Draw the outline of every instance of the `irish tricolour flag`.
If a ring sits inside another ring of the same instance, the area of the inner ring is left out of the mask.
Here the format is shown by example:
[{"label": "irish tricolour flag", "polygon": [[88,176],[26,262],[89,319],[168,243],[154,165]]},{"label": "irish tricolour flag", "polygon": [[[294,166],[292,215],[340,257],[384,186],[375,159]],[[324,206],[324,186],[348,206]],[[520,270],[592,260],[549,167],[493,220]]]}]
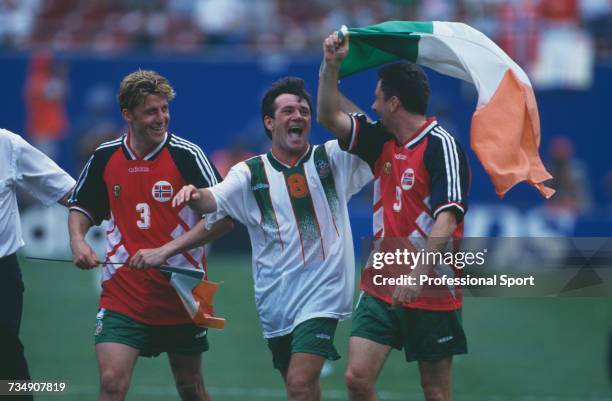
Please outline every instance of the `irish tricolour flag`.
[{"label": "irish tricolour flag", "polygon": [[213,297],[220,284],[204,280],[204,271],[163,265],[158,269],[168,276],[170,283],[175,289],[188,313],[196,325],[209,328],[218,329],[223,329],[225,324],[225,319],[214,316],[213,301]]},{"label": "irish tricolour flag", "polygon": [[450,22],[421,22],[392,21],[361,28],[349,28],[350,42],[349,52],[341,67],[340,76],[344,77],[369,68],[402,59],[414,62],[439,72],[474,84],[478,92],[478,104],[472,119],[471,132],[471,146],[491,178],[497,194],[501,197],[512,187],[522,181],[526,181],[537,188],[544,197],[550,197],[555,191],[544,186],[543,182],[552,178],[543,166],[538,153],[540,141],[540,127],[538,111],[532,86],[526,74],[510,57],[485,35],[466,24]]}]

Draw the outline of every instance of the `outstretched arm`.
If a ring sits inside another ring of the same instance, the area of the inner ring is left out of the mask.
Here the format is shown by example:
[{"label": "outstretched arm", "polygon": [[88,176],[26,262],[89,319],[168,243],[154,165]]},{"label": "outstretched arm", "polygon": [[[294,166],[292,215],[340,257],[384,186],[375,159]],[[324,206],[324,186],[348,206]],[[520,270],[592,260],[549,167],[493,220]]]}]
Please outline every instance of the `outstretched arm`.
[{"label": "outstretched arm", "polygon": [[325,39],[323,43],[324,60],[320,70],[317,104],[317,122],[329,130],[339,139],[344,142],[349,142],[351,133],[351,118],[342,110],[352,107],[358,110],[348,99],[344,100],[338,89],[338,82],[340,65],[348,53],[349,45],[349,38],[347,33],[341,42],[336,31]]},{"label": "outstretched arm", "polygon": [[175,196],[172,201],[172,207],[178,207],[186,203],[195,211],[200,214],[212,213],[217,210],[217,203],[212,193],[208,189],[204,188],[199,189],[192,185],[187,185],[182,188]]},{"label": "outstretched arm", "polygon": [[192,228],[189,231],[160,247],[152,249],[141,249],[130,259],[129,266],[136,268],[158,267],[166,262],[166,260],[175,255],[206,244],[213,241],[231,231],[234,226],[233,220],[229,217],[225,217],[217,222],[209,229],[206,228],[206,223],[205,219],[201,220]]}]

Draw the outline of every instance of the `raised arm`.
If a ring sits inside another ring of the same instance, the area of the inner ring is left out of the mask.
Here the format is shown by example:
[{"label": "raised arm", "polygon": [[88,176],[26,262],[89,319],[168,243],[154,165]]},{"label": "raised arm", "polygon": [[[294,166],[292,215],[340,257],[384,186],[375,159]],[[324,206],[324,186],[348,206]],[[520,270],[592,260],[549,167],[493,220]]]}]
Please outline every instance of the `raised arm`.
[{"label": "raised arm", "polygon": [[336,31],[324,40],[323,45],[324,59],[320,71],[317,102],[317,122],[329,130],[339,139],[344,142],[349,142],[351,133],[351,118],[342,110],[351,111],[350,106],[358,110],[348,99],[343,99],[338,89],[338,82],[340,65],[348,53],[349,43],[348,33],[344,36],[344,40],[341,42]]}]

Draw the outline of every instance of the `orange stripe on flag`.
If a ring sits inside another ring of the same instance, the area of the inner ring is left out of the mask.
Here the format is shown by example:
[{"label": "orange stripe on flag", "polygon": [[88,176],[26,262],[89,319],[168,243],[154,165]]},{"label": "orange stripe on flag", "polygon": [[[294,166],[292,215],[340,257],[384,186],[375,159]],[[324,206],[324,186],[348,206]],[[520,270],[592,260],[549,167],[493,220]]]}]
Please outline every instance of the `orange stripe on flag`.
[{"label": "orange stripe on flag", "polygon": [[198,310],[193,319],[196,325],[217,329],[223,329],[225,324],[225,319],[214,316],[213,302],[213,298],[220,284],[204,280],[203,280],[192,289],[192,294],[194,298],[198,303]]},{"label": "orange stripe on flag", "polygon": [[553,195],[555,191],[545,186],[543,182],[552,178],[542,163],[538,151],[540,143],[540,124],[536,101],[532,88],[528,85],[521,82],[512,70],[508,69],[496,91],[489,102],[475,112],[472,119],[471,136],[471,146],[491,178],[497,194],[500,198],[504,196],[508,190],[520,182],[525,181],[537,188],[544,197],[549,198]]}]

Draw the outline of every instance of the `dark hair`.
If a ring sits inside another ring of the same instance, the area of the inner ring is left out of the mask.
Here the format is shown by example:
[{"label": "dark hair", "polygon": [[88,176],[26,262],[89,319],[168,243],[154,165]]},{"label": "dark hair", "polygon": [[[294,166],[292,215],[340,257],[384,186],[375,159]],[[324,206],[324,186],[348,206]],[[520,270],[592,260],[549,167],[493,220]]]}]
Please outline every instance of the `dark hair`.
[{"label": "dark hair", "polygon": [[[306,100],[310,109],[312,110],[311,96],[306,89],[304,80],[296,77],[285,77],[273,83],[264,96],[262,100],[261,106],[262,122],[267,115],[273,118],[276,110],[275,100],[282,94],[292,94],[298,97],[300,101],[304,98]],[[264,128],[269,138],[271,138],[271,132],[266,127],[264,122]]]},{"label": "dark hair", "polygon": [[427,76],[420,66],[412,63],[401,62],[387,65],[380,69],[378,73],[380,80],[381,89],[386,100],[393,96],[397,96],[406,111],[422,115],[426,115],[430,94],[430,89]]}]

